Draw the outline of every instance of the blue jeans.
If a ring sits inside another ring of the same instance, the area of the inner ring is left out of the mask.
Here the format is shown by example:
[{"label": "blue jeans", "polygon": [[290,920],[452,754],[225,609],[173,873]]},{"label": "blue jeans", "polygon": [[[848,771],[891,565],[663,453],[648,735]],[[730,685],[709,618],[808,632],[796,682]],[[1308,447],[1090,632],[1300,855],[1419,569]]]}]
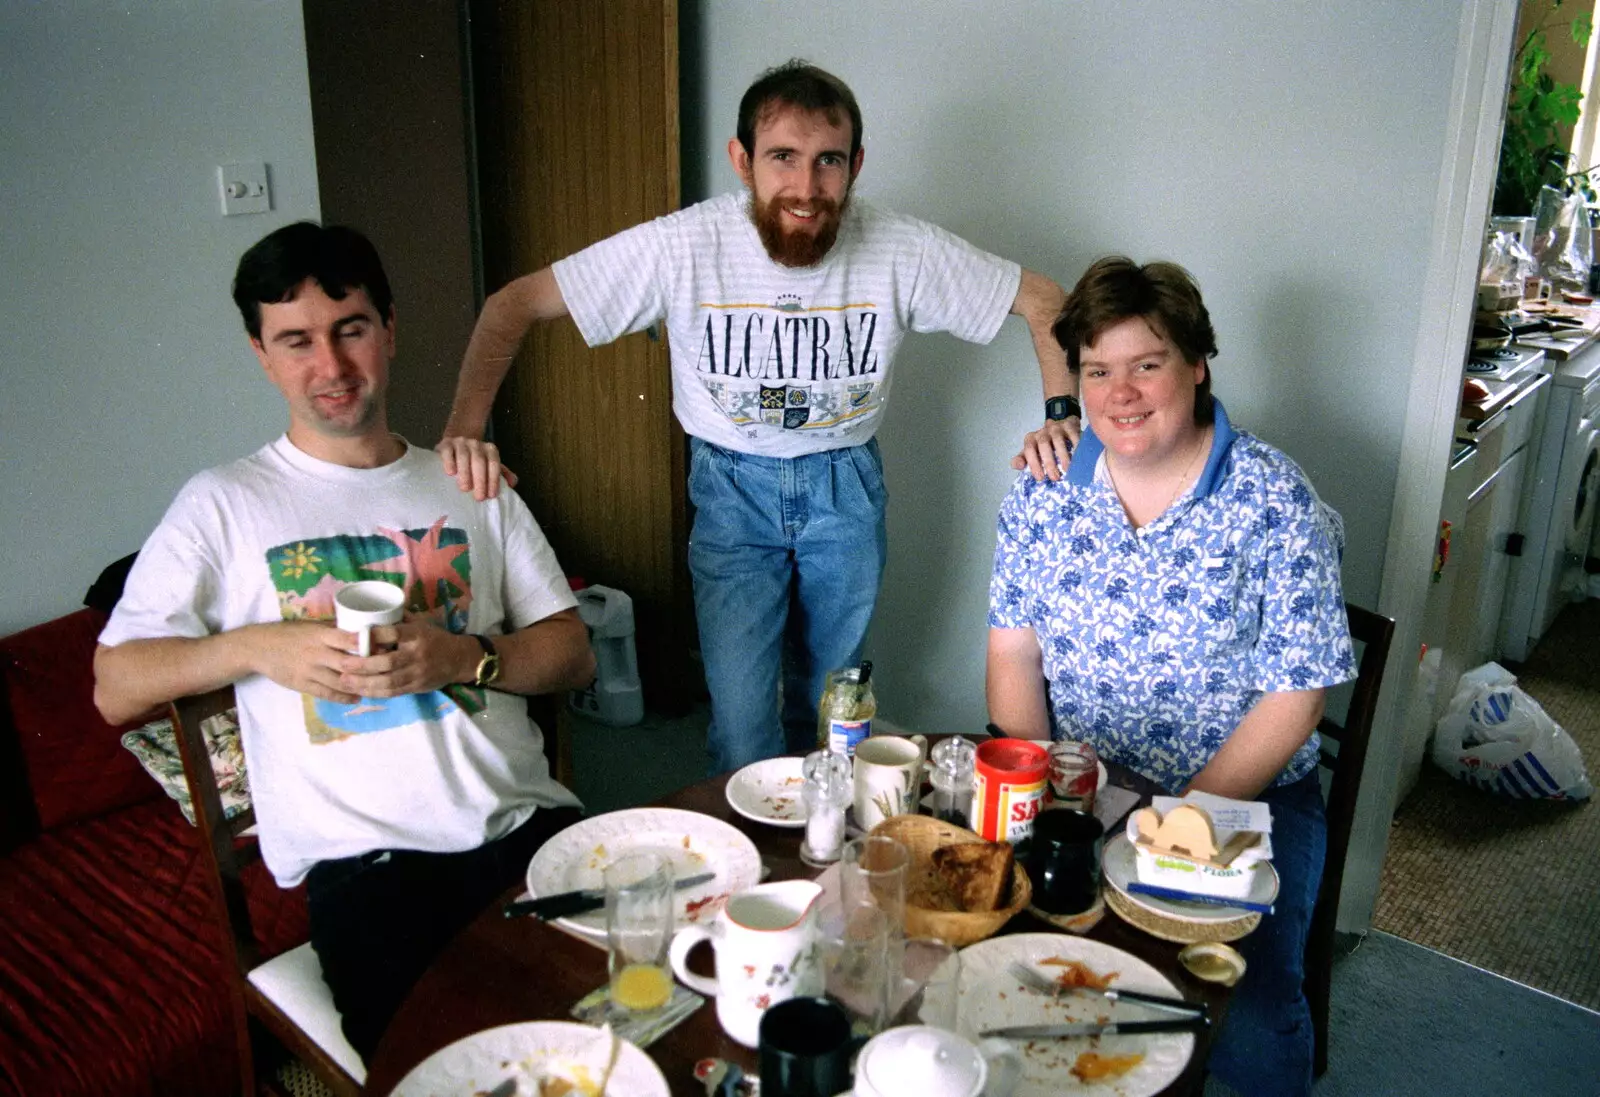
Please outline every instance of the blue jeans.
[{"label": "blue jeans", "polygon": [[[817,707],[827,671],[858,663],[886,558],[885,492],[877,442],[790,459],[741,454],[691,437],[690,496],[697,510],[688,548],[701,650],[713,708],[707,744],[713,772],[724,772],[789,751],[809,749],[815,744]],[[784,709],[779,713],[780,674]]]},{"label": "blue jeans", "polygon": [[1322,875],[1326,843],[1326,819],[1316,771],[1292,784],[1268,788],[1257,798],[1271,805],[1273,861],[1281,882],[1273,913],[1264,916],[1256,930],[1235,944],[1247,962],[1246,974],[1235,990],[1208,1061],[1208,1070],[1244,1097],[1263,1095],[1309,1095],[1312,1083],[1314,1031],[1303,987],[1305,945]]}]

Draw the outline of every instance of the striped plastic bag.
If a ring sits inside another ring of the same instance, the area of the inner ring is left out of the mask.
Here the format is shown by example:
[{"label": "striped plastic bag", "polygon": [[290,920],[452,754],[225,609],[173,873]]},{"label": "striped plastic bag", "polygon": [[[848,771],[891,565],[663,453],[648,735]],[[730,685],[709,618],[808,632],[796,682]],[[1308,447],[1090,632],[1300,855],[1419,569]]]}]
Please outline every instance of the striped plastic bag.
[{"label": "striped plastic bag", "polygon": [[1454,777],[1489,792],[1519,799],[1587,800],[1593,793],[1577,743],[1516,683],[1516,676],[1492,661],[1462,675],[1446,713],[1437,724],[1432,749],[1433,762]]}]

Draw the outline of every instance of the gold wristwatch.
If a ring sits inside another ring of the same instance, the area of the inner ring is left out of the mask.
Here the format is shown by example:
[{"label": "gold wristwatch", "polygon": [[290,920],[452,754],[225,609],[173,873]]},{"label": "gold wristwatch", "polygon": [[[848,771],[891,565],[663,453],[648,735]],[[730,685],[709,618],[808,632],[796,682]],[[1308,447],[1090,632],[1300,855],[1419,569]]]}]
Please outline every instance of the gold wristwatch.
[{"label": "gold wristwatch", "polygon": [[477,666],[473,685],[479,688],[489,687],[498,679],[500,672],[500,657],[491,641],[480,633],[473,635],[483,650],[483,654]]}]

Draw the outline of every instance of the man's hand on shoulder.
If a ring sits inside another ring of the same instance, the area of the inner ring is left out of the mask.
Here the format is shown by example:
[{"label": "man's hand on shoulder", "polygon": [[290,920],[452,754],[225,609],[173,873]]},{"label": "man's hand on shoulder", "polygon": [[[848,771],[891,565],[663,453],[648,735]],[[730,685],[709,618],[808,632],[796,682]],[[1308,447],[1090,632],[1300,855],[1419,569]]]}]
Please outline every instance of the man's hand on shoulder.
[{"label": "man's hand on shoulder", "polygon": [[1039,430],[1030,432],[1024,436],[1021,453],[1012,458],[1011,467],[1019,472],[1026,468],[1035,480],[1059,480],[1065,476],[1075,447],[1081,436],[1081,420],[1075,416],[1062,420],[1047,420]]},{"label": "man's hand on shoulder", "polygon": [[440,454],[444,471],[455,478],[461,491],[472,494],[476,500],[483,501],[497,497],[502,478],[508,488],[515,488],[519,478],[515,473],[501,465],[498,448],[494,443],[461,435],[445,435],[434,448]]},{"label": "man's hand on shoulder", "polygon": [[348,655],[342,663],[344,670],[339,679],[341,686],[361,697],[382,698],[435,691],[449,684],[472,681],[482,652],[476,640],[470,635],[452,633],[425,618],[409,618],[399,625],[372,628],[372,643],[375,654],[365,658]]}]

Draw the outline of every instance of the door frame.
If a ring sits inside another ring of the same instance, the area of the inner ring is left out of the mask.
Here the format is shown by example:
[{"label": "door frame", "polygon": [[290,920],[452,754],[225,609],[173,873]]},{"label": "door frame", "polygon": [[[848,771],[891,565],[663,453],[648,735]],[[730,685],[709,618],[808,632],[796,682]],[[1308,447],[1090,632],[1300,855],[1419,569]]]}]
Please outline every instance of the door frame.
[{"label": "door frame", "polygon": [[1396,629],[1368,758],[1344,873],[1338,928],[1363,933],[1371,926],[1394,808],[1404,745],[1403,722],[1411,710],[1439,514],[1459,404],[1464,350],[1476,307],[1476,287],[1483,233],[1491,205],[1519,6],[1518,0],[1467,0],[1461,7],[1453,79],[1417,337],[1414,347],[1399,466],[1379,594],[1379,611],[1396,619]]}]

